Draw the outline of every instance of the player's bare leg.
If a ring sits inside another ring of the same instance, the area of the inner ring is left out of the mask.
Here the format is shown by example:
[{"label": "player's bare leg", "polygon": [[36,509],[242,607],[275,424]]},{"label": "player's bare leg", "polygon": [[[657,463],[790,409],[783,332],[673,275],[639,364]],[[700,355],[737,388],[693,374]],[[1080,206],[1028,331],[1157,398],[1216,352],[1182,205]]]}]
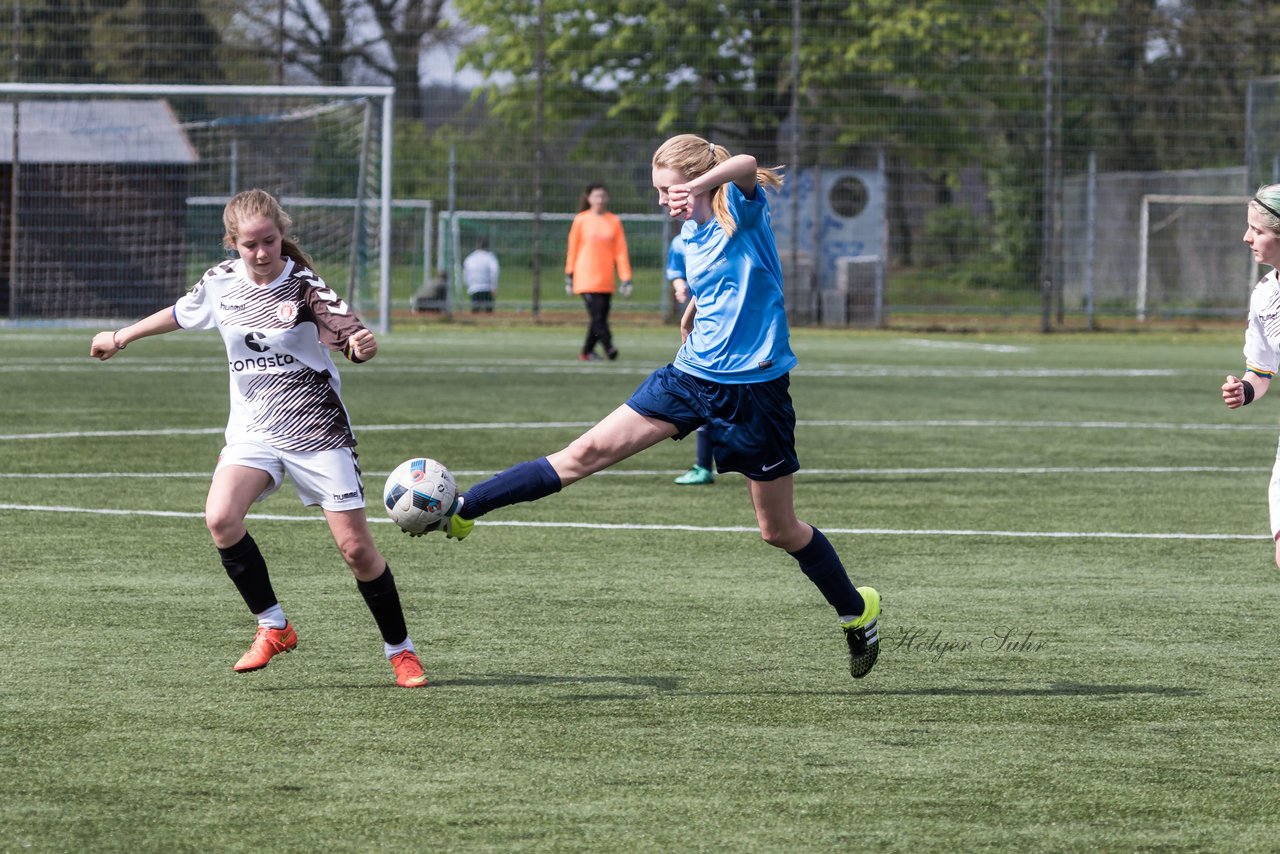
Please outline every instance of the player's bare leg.
[{"label": "player's bare leg", "polygon": [[411,688],[427,686],[427,678],[408,633],[394,577],[387,562],[375,545],[364,508],[347,510],[323,510],[331,533],[343,558],[355,576],[358,588],[376,622],[384,642],[384,652],[393,669],[398,686]]},{"label": "player's bare leg", "polygon": [[221,549],[230,547],[242,540],[246,533],[244,520],[252,504],[272,482],[271,475],[265,471],[245,466],[227,465],[215,470],[206,500],[205,522],[216,546]]},{"label": "player's bare leg", "polygon": [[350,510],[323,510],[328,526],[340,553],[358,581],[371,581],[382,574],[388,563],[375,545],[364,508]]},{"label": "player's bare leg", "polygon": [[878,620],[880,613],[880,596],[873,587],[854,588],[836,552],[821,531],[797,518],[794,509],[794,477],[788,475],[769,482],[749,481],[749,488],[762,538],[770,544],[788,551],[838,614],[849,651],[849,669],[853,678],[861,678],[869,673],[878,658]]},{"label": "player's bare leg", "polygon": [[250,672],[265,667],[273,657],[296,648],[298,641],[296,632],[286,619],[272,588],[264,558],[244,525],[244,519],[252,503],[272,483],[271,475],[262,470],[246,466],[228,465],[215,470],[206,500],[205,521],[228,574],[259,624],[250,648],[232,667],[238,672]]},{"label": "player's bare leg", "polygon": [[566,486],[634,455],[639,452],[675,435],[676,427],[668,422],[642,415],[624,404],[616,409],[564,449],[547,456],[548,461]]}]

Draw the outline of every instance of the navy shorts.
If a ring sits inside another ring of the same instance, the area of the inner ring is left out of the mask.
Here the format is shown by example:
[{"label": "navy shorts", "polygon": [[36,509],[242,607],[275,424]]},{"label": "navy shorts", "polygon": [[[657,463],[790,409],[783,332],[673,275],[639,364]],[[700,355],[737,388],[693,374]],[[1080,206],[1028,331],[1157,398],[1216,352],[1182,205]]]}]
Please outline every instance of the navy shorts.
[{"label": "navy shorts", "polygon": [[673,424],[678,431],[674,439],[680,440],[704,424],[711,440],[714,459],[719,472],[738,472],[755,481],[771,481],[799,470],[794,438],[796,417],[789,393],[789,375],[784,375],[771,381],[742,384],[723,384],[697,378],[668,365],[653,372],[634,392],[626,404],[637,413]]}]

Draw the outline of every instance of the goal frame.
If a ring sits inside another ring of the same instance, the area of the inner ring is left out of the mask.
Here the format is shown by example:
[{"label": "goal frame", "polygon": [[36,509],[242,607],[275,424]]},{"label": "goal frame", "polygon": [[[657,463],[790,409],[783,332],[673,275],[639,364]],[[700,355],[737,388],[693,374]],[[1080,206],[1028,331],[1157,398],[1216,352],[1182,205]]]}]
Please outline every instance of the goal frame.
[{"label": "goal frame", "polygon": [[[464,221],[486,221],[495,222],[508,221],[531,222],[535,220],[543,222],[572,222],[578,214],[574,212],[554,211],[550,212],[457,210],[445,210],[437,211],[436,254],[443,262],[446,258],[450,276],[450,286],[447,292],[446,313],[452,313],[454,304],[465,297],[465,285],[462,280],[462,263],[461,226]],[[615,213],[621,222],[658,224],[663,226],[662,246],[664,250],[659,262],[665,264],[665,248],[675,232],[670,216],[663,213]],[[666,315],[671,299],[670,288],[660,288],[659,311]]]},{"label": "goal frame", "polygon": [[[1154,203],[1161,204],[1186,204],[1212,206],[1242,206],[1248,203],[1249,196],[1218,196],[1162,194],[1144,194],[1141,199],[1139,222],[1139,243],[1138,276],[1135,310],[1137,320],[1144,323],[1147,318],[1147,306],[1149,277],[1150,204]],[[1251,276],[1248,286],[1252,286],[1257,277]],[[1256,263],[1252,269],[1256,272]]]},{"label": "goal frame", "polygon": [[391,191],[393,175],[394,86],[304,86],[185,84],[100,84],[0,83],[0,99],[28,95],[144,95],[160,97],[171,96],[288,96],[354,98],[376,98],[382,100],[381,153],[381,186],[378,201],[380,211],[379,254],[378,315],[374,328],[383,334],[390,328],[391,286]]}]

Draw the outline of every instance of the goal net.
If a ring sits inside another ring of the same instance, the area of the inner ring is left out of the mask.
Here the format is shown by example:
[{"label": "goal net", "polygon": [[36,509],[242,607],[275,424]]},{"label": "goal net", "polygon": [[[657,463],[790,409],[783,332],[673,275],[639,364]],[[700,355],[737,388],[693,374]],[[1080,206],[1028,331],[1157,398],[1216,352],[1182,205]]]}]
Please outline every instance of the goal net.
[{"label": "goal net", "polygon": [[[572,298],[566,296],[563,285],[568,234],[575,214],[563,212],[543,213],[540,218],[527,211],[443,211],[438,214],[436,257],[440,260],[440,269],[446,271],[445,293],[441,293],[454,308],[468,300],[461,272],[462,260],[483,241],[498,258],[501,269],[497,299],[500,309],[520,312],[534,307],[533,274],[535,254],[541,271],[539,304],[564,307]],[[671,302],[670,288],[665,278],[667,247],[676,227],[667,214],[622,214],[618,214],[625,232],[629,257],[633,270],[633,297],[628,300],[615,299],[611,307],[616,311],[665,311]]]},{"label": "goal net", "polygon": [[1249,291],[1261,274],[1241,239],[1244,231],[1246,196],[1143,195],[1138,227],[1140,235],[1137,280],[1136,313],[1141,321],[1151,316],[1182,314],[1242,314],[1247,307]]},{"label": "goal net", "polygon": [[123,319],[141,317],[176,300],[210,267],[227,256],[220,213],[230,196],[257,186],[278,197],[294,222],[291,234],[313,258],[322,277],[376,327],[387,327],[390,268],[390,87],[322,87],[0,84],[0,317],[13,321],[68,322],[77,319]]}]

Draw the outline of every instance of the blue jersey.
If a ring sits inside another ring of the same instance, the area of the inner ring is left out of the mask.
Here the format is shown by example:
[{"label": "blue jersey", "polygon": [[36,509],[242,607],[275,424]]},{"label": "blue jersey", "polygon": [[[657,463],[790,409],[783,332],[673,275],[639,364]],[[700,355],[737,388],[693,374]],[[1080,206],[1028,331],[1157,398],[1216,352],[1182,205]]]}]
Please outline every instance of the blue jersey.
[{"label": "blue jersey", "polygon": [[667,256],[665,276],[668,281],[686,278],[685,256],[684,242],[681,234],[677,233],[670,242]]},{"label": "blue jersey", "polygon": [[771,226],[766,192],[757,184],[753,199],[747,199],[734,182],[722,187],[738,229],[729,237],[714,216],[704,223],[686,222],[679,236],[684,240],[686,278],[697,307],[694,328],[679,350],[673,364],[683,372],[718,383],[735,384],[771,381],[789,372],[798,362],[789,345],[789,331],[783,299],[781,267]]}]

